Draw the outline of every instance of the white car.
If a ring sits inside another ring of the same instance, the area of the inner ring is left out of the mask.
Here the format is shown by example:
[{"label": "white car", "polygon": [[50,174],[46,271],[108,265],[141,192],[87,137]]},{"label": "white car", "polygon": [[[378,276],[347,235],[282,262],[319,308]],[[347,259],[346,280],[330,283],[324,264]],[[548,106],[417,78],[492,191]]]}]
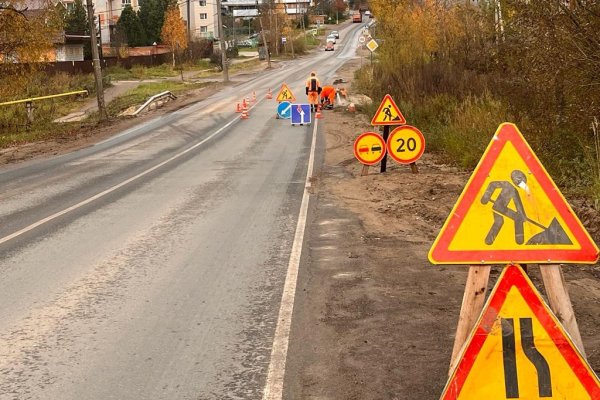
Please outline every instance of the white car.
[{"label": "white car", "polygon": [[336,39],[339,39],[340,37],[339,32],[334,30],[335,31],[331,31],[330,33],[330,37],[331,35],[336,37]]},{"label": "white car", "polygon": [[336,39],[335,35],[331,34],[329,36],[328,34],[326,41],[329,42],[333,42],[334,44],[336,43]]}]

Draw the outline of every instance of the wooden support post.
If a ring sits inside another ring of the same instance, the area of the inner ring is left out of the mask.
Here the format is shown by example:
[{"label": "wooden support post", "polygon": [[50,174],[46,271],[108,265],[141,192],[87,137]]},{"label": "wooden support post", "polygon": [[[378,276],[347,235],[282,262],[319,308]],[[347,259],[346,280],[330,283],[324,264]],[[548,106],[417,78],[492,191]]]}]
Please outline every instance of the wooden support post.
[{"label": "wooden support post", "polygon": [[451,374],[459,360],[460,353],[470,332],[474,326],[484,306],[491,266],[487,265],[481,266],[470,266],[469,269],[456,334],[450,364],[449,375]]},{"label": "wooden support post", "polygon": [[362,172],[361,171],[361,176],[367,176],[369,171],[369,166],[367,165],[363,165]]},{"label": "wooden support post", "polygon": [[33,105],[31,101],[28,101],[24,104],[26,104],[27,124],[26,123],[27,127],[30,127],[33,123],[34,118],[33,115]]},{"label": "wooden support post", "polygon": [[411,171],[413,174],[417,174],[419,173],[418,168],[416,162],[414,162],[410,164]]},{"label": "wooden support post", "polygon": [[540,269],[550,307],[567,332],[568,332],[573,342],[585,359],[586,356],[579,330],[562,271],[559,265],[551,264],[553,265],[541,265]]}]

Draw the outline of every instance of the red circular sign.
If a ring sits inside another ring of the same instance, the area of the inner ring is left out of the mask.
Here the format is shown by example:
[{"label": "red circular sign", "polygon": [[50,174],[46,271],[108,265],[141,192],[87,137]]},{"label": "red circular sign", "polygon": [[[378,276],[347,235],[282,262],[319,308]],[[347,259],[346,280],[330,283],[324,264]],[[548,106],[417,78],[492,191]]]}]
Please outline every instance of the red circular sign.
[{"label": "red circular sign", "polygon": [[410,164],[418,160],[423,154],[425,147],[425,139],[422,133],[416,128],[412,126],[405,125],[394,129],[389,135],[387,143],[387,151],[392,158],[399,163],[404,164]]},{"label": "red circular sign", "polygon": [[367,132],[360,135],[354,142],[354,155],[363,165],[372,165],[376,164],[382,160],[386,153],[386,147],[383,138],[378,134],[374,132]]}]

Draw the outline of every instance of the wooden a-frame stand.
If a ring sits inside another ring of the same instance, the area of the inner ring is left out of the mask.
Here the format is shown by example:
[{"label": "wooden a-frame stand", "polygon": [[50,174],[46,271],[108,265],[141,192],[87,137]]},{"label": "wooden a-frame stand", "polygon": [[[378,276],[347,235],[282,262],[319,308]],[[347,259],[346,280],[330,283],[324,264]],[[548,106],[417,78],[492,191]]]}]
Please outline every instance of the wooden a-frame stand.
[{"label": "wooden a-frame stand", "polygon": [[[470,266],[462,302],[451,359],[449,371],[449,376],[458,364],[460,355],[470,333],[482,312],[488,287],[491,268],[490,264],[480,266]],[[540,266],[541,275],[550,307],[571,338],[583,357],[586,357],[581,337],[562,271],[560,266],[555,264]]]}]

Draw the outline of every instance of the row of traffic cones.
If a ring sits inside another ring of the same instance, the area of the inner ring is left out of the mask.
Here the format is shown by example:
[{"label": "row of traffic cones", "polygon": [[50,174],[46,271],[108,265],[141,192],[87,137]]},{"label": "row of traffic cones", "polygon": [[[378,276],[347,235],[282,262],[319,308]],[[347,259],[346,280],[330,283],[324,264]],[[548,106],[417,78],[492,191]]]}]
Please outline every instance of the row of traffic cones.
[{"label": "row of traffic cones", "polygon": [[[236,103],[236,113],[241,113],[241,119],[249,119],[248,107],[248,103],[250,103],[250,98],[244,98],[241,103],[239,102]],[[321,111],[321,104],[318,104],[317,109],[315,116],[316,119],[322,119],[323,117]],[[270,87],[266,96],[267,99],[272,99],[273,97],[271,88]],[[252,102],[256,102],[256,94],[253,90],[252,97]]]}]

